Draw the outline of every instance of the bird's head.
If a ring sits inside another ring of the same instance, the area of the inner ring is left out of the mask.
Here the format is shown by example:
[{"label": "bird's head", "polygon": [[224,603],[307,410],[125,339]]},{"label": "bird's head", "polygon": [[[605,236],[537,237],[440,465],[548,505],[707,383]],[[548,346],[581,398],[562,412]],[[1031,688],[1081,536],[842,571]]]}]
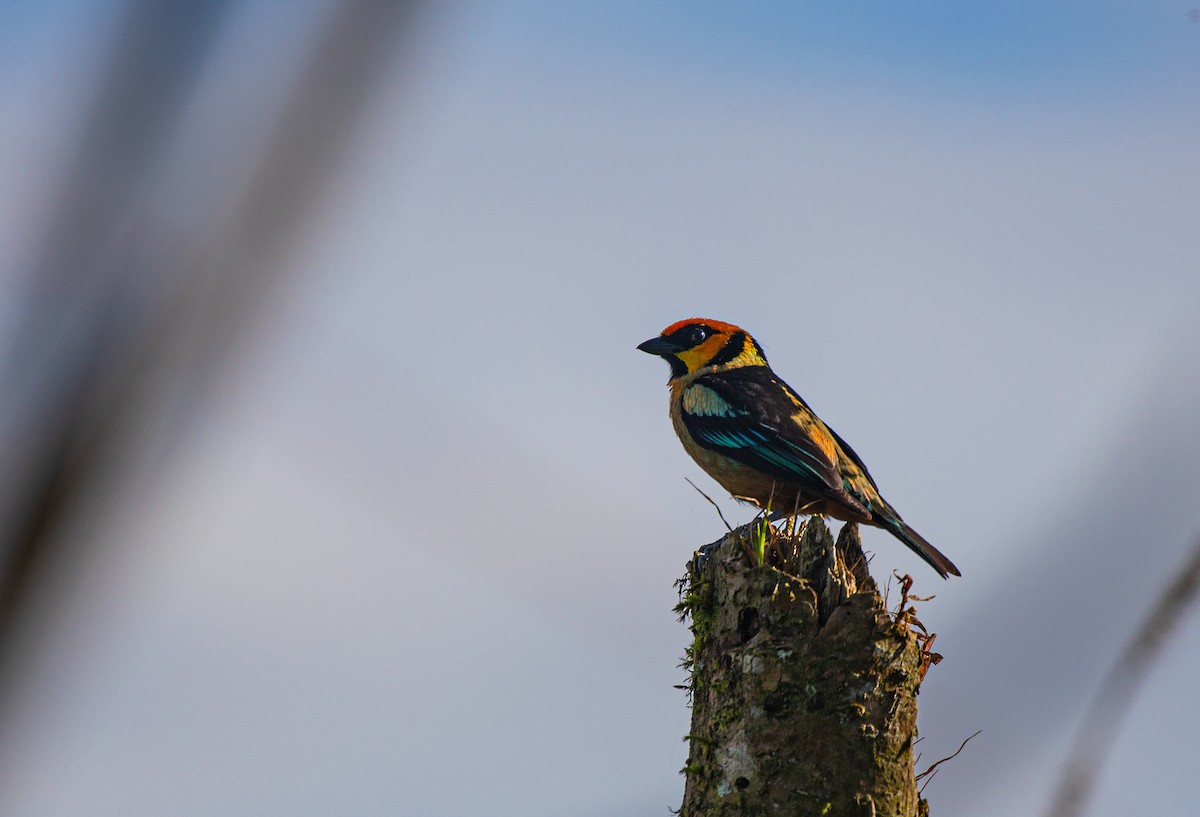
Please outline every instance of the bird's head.
[{"label": "bird's head", "polygon": [[746,331],[734,325],[710,319],[690,318],[675,323],[664,329],[659,336],[641,343],[637,348],[642,351],[663,357],[671,366],[671,381],[696,373],[754,365],[768,365],[762,348]]}]

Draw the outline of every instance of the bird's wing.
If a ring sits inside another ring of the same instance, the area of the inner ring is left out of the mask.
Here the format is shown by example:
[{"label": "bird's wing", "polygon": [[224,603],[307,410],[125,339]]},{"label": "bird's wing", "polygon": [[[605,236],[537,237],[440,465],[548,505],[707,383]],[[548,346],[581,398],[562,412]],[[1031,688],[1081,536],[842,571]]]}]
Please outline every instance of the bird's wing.
[{"label": "bird's wing", "polygon": [[814,495],[827,497],[861,509],[860,504],[847,493],[838,465],[838,442],[798,395],[763,365],[733,369],[701,376],[687,387],[681,396],[681,415],[686,428],[696,443],[787,484],[796,486]]}]

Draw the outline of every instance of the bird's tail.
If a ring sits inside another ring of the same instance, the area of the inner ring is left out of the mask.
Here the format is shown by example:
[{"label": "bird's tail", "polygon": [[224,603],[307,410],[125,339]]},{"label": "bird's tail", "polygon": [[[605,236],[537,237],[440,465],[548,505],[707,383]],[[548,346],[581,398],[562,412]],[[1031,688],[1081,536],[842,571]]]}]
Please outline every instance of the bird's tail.
[{"label": "bird's tail", "polygon": [[945,579],[950,575],[961,576],[960,571],[949,559],[898,517],[885,517],[881,515],[876,515],[876,523],[888,530],[905,544],[931,566]]}]

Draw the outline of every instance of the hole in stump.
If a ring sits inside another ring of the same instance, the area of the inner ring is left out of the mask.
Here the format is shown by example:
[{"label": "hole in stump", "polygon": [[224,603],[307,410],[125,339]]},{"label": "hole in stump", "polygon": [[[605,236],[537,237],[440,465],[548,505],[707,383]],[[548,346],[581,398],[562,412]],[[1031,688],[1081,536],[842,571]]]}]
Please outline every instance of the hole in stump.
[{"label": "hole in stump", "polygon": [[742,643],[749,641],[759,630],[759,616],[756,608],[749,607],[741,609],[738,619],[738,630]]},{"label": "hole in stump", "polygon": [[750,781],[745,776],[739,776],[734,782],[735,787],[740,790],[743,790],[749,787]]}]

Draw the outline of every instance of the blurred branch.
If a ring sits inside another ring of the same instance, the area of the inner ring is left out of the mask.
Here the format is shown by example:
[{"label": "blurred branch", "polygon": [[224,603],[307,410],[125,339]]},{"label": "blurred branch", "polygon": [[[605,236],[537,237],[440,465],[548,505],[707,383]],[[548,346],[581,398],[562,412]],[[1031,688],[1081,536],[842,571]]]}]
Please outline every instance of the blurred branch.
[{"label": "blurred branch", "polygon": [[309,66],[297,80],[292,94],[275,127],[241,202],[231,210],[214,264],[220,285],[211,291],[206,313],[201,348],[218,353],[229,347],[273,280],[283,269],[282,256],[338,167],[338,159],[401,40],[417,6],[416,0],[342,0],[323,34]]},{"label": "blurred branch", "polygon": [[164,253],[151,235],[122,233],[170,140],[217,32],[226,2],[168,3],[138,0],[125,26],[44,247],[31,274],[26,317],[0,376],[5,402],[0,412],[1,498],[0,510],[0,693],[8,693],[16,663],[14,641],[19,621],[54,588],[43,567],[66,554],[58,532],[82,501],[101,487],[134,442],[143,443],[146,409],[167,415],[174,438],[202,399],[285,271],[285,252],[330,180],[349,138],[399,43],[416,2],[346,0],[336,6],[270,134],[258,166],[242,181],[244,193],[212,237],[193,236],[184,250]]},{"label": "blurred branch", "polygon": [[79,139],[78,148],[39,250],[27,274],[24,303],[0,372],[0,390],[5,396],[0,413],[0,554],[0,651],[7,650],[13,618],[26,596],[29,582],[45,552],[46,535],[76,495],[93,436],[104,432],[96,427],[95,402],[101,380],[109,375],[132,328],[122,318],[127,314],[130,276],[116,243],[147,179],[156,171],[200,75],[229,3],[161,3],[156,0],[138,0],[129,8],[111,52],[111,60]]},{"label": "blurred branch", "polygon": [[1142,685],[1162,655],[1169,638],[1175,633],[1200,590],[1200,541],[1198,539],[1183,567],[1161,594],[1149,615],[1109,672],[1086,712],[1067,759],[1056,793],[1046,814],[1050,817],[1075,817],[1082,814],[1093,791],[1099,773],[1111,750],[1121,724],[1133,704]]}]

